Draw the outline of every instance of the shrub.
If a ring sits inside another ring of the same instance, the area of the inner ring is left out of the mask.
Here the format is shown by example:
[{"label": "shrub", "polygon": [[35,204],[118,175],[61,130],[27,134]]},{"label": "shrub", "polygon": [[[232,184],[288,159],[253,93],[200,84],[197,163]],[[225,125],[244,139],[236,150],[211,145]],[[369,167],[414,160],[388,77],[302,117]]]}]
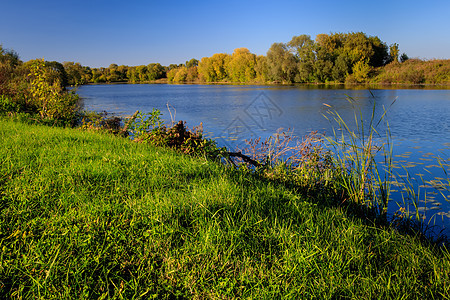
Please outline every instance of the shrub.
[{"label": "shrub", "polygon": [[47,121],[51,120],[73,123],[78,109],[78,103],[79,97],[73,92],[68,92],[64,91],[59,79],[55,79],[53,83],[49,83],[48,78],[50,75],[50,71],[46,66],[44,60],[42,59],[33,62],[30,67],[30,72],[29,76],[30,80],[30,92],[32,97],[31,101],[37,109],[37,112],[42,119]]},{"label": "shrub", "polygon": [[131,138],[138,142],[147,142],[156,146],[168,147],[189,155],[202,156],[212,159],[216,159],[220,158],[225,149],[218,148],[215,141],[203,138],[203,129],[201,125],[190,130],[186,127],[185,122],[180,121],[172,126],[167,127],[161,118],[161,112],[154,108],[151,113],[142,113],[137,111],[127,123],[124,129],[129,131]]}]

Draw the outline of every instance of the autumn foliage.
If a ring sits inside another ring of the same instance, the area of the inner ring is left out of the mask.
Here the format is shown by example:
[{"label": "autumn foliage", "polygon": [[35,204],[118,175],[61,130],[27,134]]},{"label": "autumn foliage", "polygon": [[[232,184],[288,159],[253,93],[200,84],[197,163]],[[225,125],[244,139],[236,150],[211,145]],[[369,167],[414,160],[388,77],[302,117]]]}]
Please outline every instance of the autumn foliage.
[{"label": "autumn foliage", "polygon": [[[280,84],[303,83],[344,83],[348,84],[369,83],[389,84],[393,83],[408,84],[450,84],[448,60],[423,61],[418,59],[409,59],[405,53],[400,54],[399,44],[395,43],[388,45],[376,36],[369,36],[362,32],[319,34],[313,39],[308,35],[294,36],[288,43],[274,42],[265,55],[252,54],[248,48],[236,48],[232,54],[216,53],[198,60],[194,58],[181,64],[172,64],[164,67],[159,63],[151,63],[147,65],[131,66],[112,64],[106,68],[92,68],[73,62],[45,62],[60,72],[62,85],[75,86],[90,83],[104,83],[117,82],[140,83],[158,82],[181,83],[271,83]],[[3,60],[17,61],[18,57],[14,52],[9,53],[3,50]],[[12,70],[3,64],[0,68],[0,82]]]}]

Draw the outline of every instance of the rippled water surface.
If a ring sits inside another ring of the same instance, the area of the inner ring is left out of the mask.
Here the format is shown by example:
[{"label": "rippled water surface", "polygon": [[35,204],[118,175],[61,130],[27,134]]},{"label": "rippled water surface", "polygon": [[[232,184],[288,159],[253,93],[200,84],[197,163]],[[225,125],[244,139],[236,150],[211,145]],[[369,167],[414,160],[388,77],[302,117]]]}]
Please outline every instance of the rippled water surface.
[{"label": "rippled water surface", "polygon": [[[448,174],[450,170],[450,90],[410,89],[393,89],[357,90],[296,86],[283,87],[263,86],[188,85],[92,85],[79,87],[78,93],[84,100],[85,110],[104,111],[123,116],[130,116],[137,110],[148,113],[154,108],[160,109],[168,123],[171,118],[167,107],[169,104],[174,119],[187,121],[187,126],[192,127],[202,123],[207,136],[217,139],[218,143],[233,148],[245,139],[262,136],[266,137],[275,133],[279,128],[292,128],[299,137],[316,130],[331,136],[333,127],[337,125],[324,118],[330,109],[339,113],[347,124],[356,129],[354,118],[355,110],[367,124],[374,108],[377,121],[387,108],[386,119],[389,123],[381,122],[376,129],[382,134],[389,128],[394,144],[394,172],[399,175],[397,181],[393,186],[394,198],[389,207],[391,213],[397,210],[399,206],[405,206],[401,192],[405,187],[402,182],[414,184],[416,192],[417,211],[425,218],[425,222],[439,230],[444,229],[450,236],[450,203],[445,199],[449,197],[449,187]],[[411,204],[405,208],[412,213],[416,212],[416,207]]]}]

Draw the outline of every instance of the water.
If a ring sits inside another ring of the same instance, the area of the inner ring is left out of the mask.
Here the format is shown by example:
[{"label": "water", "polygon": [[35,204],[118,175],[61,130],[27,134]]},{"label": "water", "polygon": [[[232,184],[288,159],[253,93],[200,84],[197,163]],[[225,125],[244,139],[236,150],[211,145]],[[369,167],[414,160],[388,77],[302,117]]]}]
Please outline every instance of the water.
[{"label": "water", "polygon": [[[375,105],[376,121],[388,109],[386,117],[394,144],[395,170],[399,181],[409,182],[414,185],[417,195],[413,197],[419,206],[417,209],[426,224],[434,227],[435,232],[441,231],[450,236],[450,204],[449,199],[450,145],[450,90],[414,89],[378,89],[370,91],[362,89],[356,90],[310,86],[289,86],[283,87],[265,86],[188,85],[92,85],[79,87],[78,93],[84,100],[85,110],[104,111],[122,116],[130,116],[137,110],[148,113],[154,108],[160,109],[168,124],[172,119],[186,121],[188,127],[198,126],[202,121],[206,137],[217,139],[220,146],[224,145],[232,149],[243,144],[243,140],[260,136],[264,138],[274,134],[280,128],[293,129],[296,135],[302,136],[316,130],[331,136],[333,127],[337,125],[324,117],[330,109],[337,111],[351,128],[355,130],[354,111],[360,114],[367,125]],[[391,214],[403,207],[413,215],[416,211],[416,206],[411,203],[405,205],[401,192],[405,186],[393,186],[395,200],[390,203],[389,210]],[[376,129],[383,134],[388,128],[383,121]],[[353,103],[347,100],[353,98]]]}]

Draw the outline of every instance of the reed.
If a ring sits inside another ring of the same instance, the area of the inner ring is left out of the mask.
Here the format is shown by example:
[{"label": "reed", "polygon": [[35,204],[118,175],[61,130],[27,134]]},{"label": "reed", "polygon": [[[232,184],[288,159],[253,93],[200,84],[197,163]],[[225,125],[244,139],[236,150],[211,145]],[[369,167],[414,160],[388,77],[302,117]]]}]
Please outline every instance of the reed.
[{"label": "reed", "polygon": [[[354,127],[344,120],[340,114],[329,105],[325,104],[329,108],[324,117],[334,124],[331,136],[326,136],[327,145],[332,152],[333,162],[336,167],[340,170],[336,179],[336,183],[346,191],[347,199],[343,199],[359,205],[364,205],[377,210],[380,215],[386,215],[390,194],[390,182],[392,177],[393,151],[393,145],[388,122],[385,118],[388,111],[384,106],[382,116],[376,119],[376,106],[374,101],[372,107],[371,114],[368,121],[364,120],[361,110],[354,109]],[[356,100],[348,96],[348,100],[354,107]],[[379,130],[380,123],[385,125],[384,133]]]}]

